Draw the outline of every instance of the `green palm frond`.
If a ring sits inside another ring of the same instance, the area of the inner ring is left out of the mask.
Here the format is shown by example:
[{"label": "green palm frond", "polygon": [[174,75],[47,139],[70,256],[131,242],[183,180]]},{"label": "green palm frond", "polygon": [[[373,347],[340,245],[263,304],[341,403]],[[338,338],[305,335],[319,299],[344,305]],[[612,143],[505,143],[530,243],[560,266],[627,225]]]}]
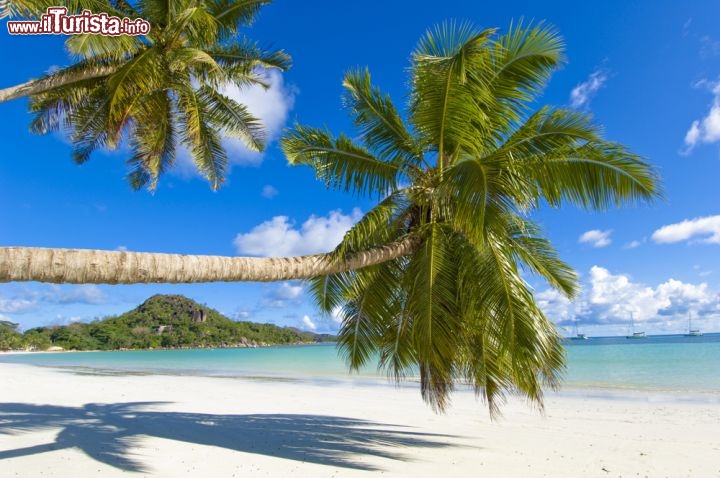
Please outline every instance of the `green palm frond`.
[{"label": "green palm frond", "polygon": [[242,140],[250,150],[263,151],[265,147],[266,136],[264,128],[260,121],[251,114],[245,106],[209,87],[201,87],[199,91],[200,99],[207,107],[207,120],[219,130],[224,132],[226,136]]},{"label": "green palm frond", "polygon": [[377,156],[387,158],[391,162],[402,167],[414,166],[405,173],[412,174],[423,162],[422,154],[411,133],[407,130],[394,105],[387,95],[383,96],[378,89],[371,84],[370,75],[368,71],[357,70],[346,73],[343,84],[347,92],[345,96],[345,106],[353,117],[367,147],[374,151]]},{"label": "green palm frond", "polygon": [[50,132],[58,131],[62,128],[71,128],[72,124],[70,114],[74,111],[82,104],[87,101],[91,93],[92,82],[85,81],[82,87],[77,84],[72,87],[67,87],[59,88],[34,96],[30,100],[29,110],[35,114],[30,124],[30,131],[37,134],[46,134]]},{"label": "green palm frond", "polygon": [[564,61],[564,43],[554,27],[541,23],[524,25],[522,20],[515,24],[511,24],[508,32],[497,39],[492,46],[492,73],[488,80],[488,86],[500,109],[493,116],[496,127],[499,131],[506,131],[508,123],[519,122],[529,105],[543,88],[551,75]]},{"label": "green palm frond", "polygon": [[582,145],[575,148],[562,149],[525,161],[519,171],[536,182],[544,199],[556,207],[565,202],[585,208],[602,210],[628,202],[649,201],[661,195],[657,173],[643,158],[630,152],[626,147],[613,142],[599,141]]},{"label": "green palm frond", "polygon": [[94,34],[80,34],[70,36],[65,43],[66,48],[71,55],[83,59],[109,60],[116,62],[120,62],[128,60],[135,55],[145,46],[140,37],[127,35],[110,36],[106,36]]},{"label": "green palm frond", "polygon": [[424,239],[409,259],[404,280],[407,293],[407,312],[412,318],[412,329],[411,334],[420,371],[421,388],[422,396],[434,409],[442,411],[447,405],[448,394],[453,388],[456,352],[455,341],[460,329],[460,325],[457,304],[457,288],[458,266],[454,252],[453,235],[443,226],[431,223],[419,230]]},{"label": "green palm frond", "polygon": [[343,239],[333,252],[333,256],[338,259],[342,259],[355,252],[372,249],[377,246],[389,243],[402,237],[407,225],[407,219],[409,219],[409,201],[405,190],[399,190],[390,194],[366,214],[346,232]]},{"label": "green palm frond", "polygon": [[319,276],[306,280],[307,290],[322,313],[327,315],[332,314],[338,309],[342,307],[353,295],[349,293],[351,280],[351,273],[338,273]]},{"label": "green palm frond", "polygon": [[190,151],[193,162],[197,165],[199,172],[210,181],[212,187],[215,191],[219,188],[224,178],[224,174],[227,168],[228,160],[226,152],[222,146],[219,133],[204,119],[208,116],[209,106],[199,94],[191,88],[179,90],[178,103],[179,114],[183,117],[185,128],[182,134],[182,142]]},{"label": "green palm frond", "polygon": [[[266,49],[240,35],[240,29],[252,22],[261,7],[270,1],[182,0],[146,0],[135,2],[108,0],[78,0],[64,3],[70,11],[88,7],[93,12],[108,12],[121,17],[142,18],[151,23],[149,35],[106,37],[95,35],[78,35],[68,38],[66,45],[69,53],[80,60],[73,65],[52,73],[32,83],[33,91],[43,91],[31,97],[31,109],[36,114],[30,129],[39,133],[62,129],[68,132],[75,143],[73,154],[76,161],[83,162],[95,151],[102,148],[115,149],[126,140],[131,154],[128,160],[131,184],[155,188],[159,178],[174,162],[176,151],[167,150],[181,144],[187,147],[200,172],[216,189],[223,182],[228,162],[221,135],[242,140],[252,150],[261,151],[265,146],[265,132],[259,120],[249,113],[248,109],[223,93],[230,84],[240,88],[255,85],[268,86],[263,71],[269,69],[287,69],[290,65],[290,57],[281,50]],[[27,12],[44,7],[47,2],[25,0],[22,7]],[[157,132],[150,127],[154,123],[159,125]],[[148,105],[157,105],[156,110],[148,110]]]},{"label": "green palm frond", "polygon": [[0,19],[17,17],[30,18],[38,18],[45,12],[45,8],[43,8],[44,2],[36,0],[0,0]]},{"label": "green palm frond", "polygon": [[183,9],[178,11],[173,17],[173,21],[166,26],[164,33],[167,43],[171,45],[182,41],[187,42],[200,48],[215,45],[218,41],[218,30],[219,26],[217,21],[214,17],[201,2],[187,2]]},{"label": "green palm frond", "polygon": [[475,250],[476,260],[469,260],[473,252],[472,247],[468,247],[467,260],[463,261],[463,285],[466,289],[464,295],[470,302],[463,310],[469,315],[468,322],[480,325],[478,330],[471,333],[469,343],[481,347],[477,351],[471,348],[463,349],[463,370],[476,389],[489,404],[491,412],[496,413],[498,400],[502,402],[508,393],[520,392],[538,405],[542,406],[543,386],[557,387],[559,380],[559,374],[562,370],[564,358],[559,336],[552,323],[544,316],[535,303],[533,295],[518,273],[511,248],[506,246],[503,238],[492,236],[484,250]]},{"label": "green palm frond", "polygon": [[526,180],[523,176],[509,173],[510,165],[507,157],[500,157],[493,160],[485,160],[469,159],[460,161],[444,172],[436,194],[438,207],[448,223],[452,224],[455,230],[467,236],[470,241],[479,247],[485,242],[488,226],[499,218],[515,215],[522,211],[521,206],[528,202],[533,202],[531,183]]},{"label": "green palm frond", "polygon": [[161,82],[164,77],[162,66],[162,60],[157,49],[148,49],[119,68],[118,71],[109,76],[105,84],[109,101],[107,122],[108,134],[108,143],[112,149],[119,143],[122,131],[133,110],[142,100],[143,96],[160,88]]},{"label": "green palm frond", "polygon": [[107,131],[105,121],[108,113],[109,105],[108,99],[102,93],[102,91],[96,91],[92,94],[87,96],[87,100],[80,105],[69,115],[70,123],[72,129],[71,138],[73,145],[73,159],[78,165],[86,162],[94,151],[107,146]]},{"label": "green palm frond", "polygon": [[488,45],[494,30],[477,31],[466,25],[456,28],[454,24],[445,24],[428,33],[421,41],[413,56],[411,102],[411,121],[421,137],[423,146],[434,148],[438,153],[440,166],[451,161],[460,148],[476,148],[479,138],[488,133],[484,126],[486,113],[481,106],[491,100],[490,92],[482,83],[489,73],[482,73],[490,67]]},{"label": "green palm frond", "polygon": [[600,130],[592,121],[590,116],[584,113],[571,110],[544,107],[533,114],[494,151],[486,156],[490,158],[504,155],[511,156],[513,160],[520,160],[524,158],[541,156],[563,148],[576,147],[585,143],[600,140]]},{"label": "green palm frond", "polygon": [[327,130],[297,126],[281,139],[281,147],[291,165],[309,165],[315,169],[317,177],[329,187],[341,189],[361,195],[373,196],[377,194],[384,195],[396,189],[398,176],[400,171],[398,166],[378,159],[365,148],[357,145],[343,134],[334,139]]},{"label": "green palm frond", "polygon": [[146,0],[138,3],[137,8],[139,16],[152,24],[151,33],[154,35],[153,29],[157,29],[164,30],[172,21],[175,12],[178,8],[182,9],[184,5],[187,5],[188,1],[158,0]]},{"label": "green palm frond", "polygon": [[[8,17],[21,17],[27,19],[39,19],[47,10],[50,7],[58,6],[60,4],[55,0],[2,0],[0,3],[0,19]],[[105,12],[117,16],[128,16],[132,11],[126,11],[126,9],[117,9],[111,2],[104,0],[64,0],[60,5],[66,7],[69,14],[77,14],[86,9],[96,13]]]},{"label": "green palm frond", "polygon": [[[397,383],[409,376],[417,374],[417,368],[418,358],[415,347],[413,346],[412,333],[413,322],[412,318],[402,306],[398,313],[386,327],[380,340],[380,345],[378,361],[379,369],[384,369],[389,377]],[[404,305],[404,301],[399,301],[398,305]]]},{"label": "green palm frond", "polygon": [[208,54],[212,56],[218,64],[226,73],[228,77],[232,79],[252,76],[254,71],[259,68],[266,69],[276,69],[285,70],[291,67],[291,59],[288,54],[281,50],[269,50],[262,47],[256,42],[252,42],[247,39],[240,39],[229,45],[224,45],[213,48],[207,49]]},{"label": "green palm frond", "polygon": [[[562,292],[570,299],[574,298],[579,292],[579,287],[577,274],[570,266],[560,259],[558,252],[546,238],[541,235],[541,229],[534,223],[517,215],[504,217],[505,221],[501,232],[507,248],[511,250],[516,263],[525,265],[534,273],[542,277],[554,288]],[[496,225],[501,221],[496,221]]]},{"label": "green palm frond", "polygon": [[213,0],[209,2],[209,12],[216,20],[220,28],[221,38],[224,39],[237,35],[238,31],[241,26],[248,26],[252,24],[262,7],[271,3],[270,0]]},{"label": "green palm frond", "polygon": [[156,188],[158,179],[166,170],[172,167],[175,161],[176,141],[176,134],[173,123],[173,105],[166,92],[160,91],[146,97],[134,121],[136,129],[131,147],[135,154],[127,161],[131,169],[127,179],[135,190],[145,187],[151,190]]},{"label": "green palm frond", "polygon": [[342,323],[338,335],[338,348],[348,364],[351,370],[357,370],[368,363],[370,359],[379,349],[380,338],[383,332],[385,322],[393,315],[392,305],[393,283],[383,279],[382,271],[387,266],[383,265],[366,268],[346,275],[347,281],[344,288],[345,302],[341,310]]}]

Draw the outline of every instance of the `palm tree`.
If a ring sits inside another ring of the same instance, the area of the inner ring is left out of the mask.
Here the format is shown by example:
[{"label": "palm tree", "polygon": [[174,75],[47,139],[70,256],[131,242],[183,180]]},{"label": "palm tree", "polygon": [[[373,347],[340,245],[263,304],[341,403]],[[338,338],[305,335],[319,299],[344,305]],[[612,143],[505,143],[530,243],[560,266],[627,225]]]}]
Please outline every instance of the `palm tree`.
[{"label": "palm tree", "polygon": [[[84,8],[111,13],[120,17],[143,18],[151,23],[150,33],[144,36],[127,36],[75,35],[68,38],[66,48],[78,59],[76,63],[42,78],[5,92],[6,100],[22,94],[31,95],[30,110],[36,114],[30,126],[33,133],[67,130],[73,145],[73,159],[83,164],[97,148],[115,149],[125,140],[131,148],[129,181],[134,188],[155,188],[160,175],[174,164],[178,143],[186,147],[199,170],[216,190],[222,182],[229,162],[220,135],[242,139],[251,150],[264,149],[264,131],[260,121],[252,116],[245,107],[223,93],[223,86],[233,84],[242,87],[253,84],[264,84],[260,69],[289,67],[289,58],[283,51],[267,51],[240,35],[239,28],[252,22],[257,13],[270,0],[146,0],[137,4],[120,1],[83,0],[70,3],[70,12]],[[52,1],[23,1],[17,10],[37,16]]]},{"label": "palm tree", "polygon": [[339,343],[351,369],[358,369],[377,354],[380,365],[396,380],[419,372],[423,399],[442,411],[457,380],[468,383],[486,400],[494,414],[507,393],[520,393],[541,407],[543,386],[556,387],[564,359],[559,333],[537,305],[530,287],[522,278],[521,270],[541,277],[571,299],[578,291],[577,277],[529,217],[543,202],[555,207],[567,203],[588,209],[603,209],[615,203],[652,199],[658,192],[653,168],[622,145],[604,140],[587,114],[562,108],[545,107],[533,112],[530,106],[552,73],[562,62],[563,43],[555,31],[546,25],[512,25],[504,36],[493,30],[478,31],[467,25],[445,24],[426,34],[412,56],[409,103],[406,122],[388,97],[371,84],[368,71],[351,71],[344,77],[345,103],[359,131],[357,137],[333,136],[327,130],[298,126],[280,141],[291,164],[310,165],[328,186],[382,198],[346,235],[333,254],[338,262],[386,243],[412,242],[411,253],[369,267],[326,275],[309,280],[311,290],[322,311],[342,316]]},{"label": "palm tree", "polygon": [[418,370],[424,399],[442,411],[457,379],[469,382],[487,401],[494,414],[506,393],[520,392],[541,406],[543,385],[555,386],[564,360],[558,332],[536,305],[532,292],[520,275],[521,269],[537,275],[571,298],[578,290],[576,276],[528,216],[544,202],[555,208],[565,202],[587,209],[604,209],[614,204],[651,199],[658,195],[657,176],[647,163],[618,143],[606,141],[586,114],[560,108],[542,108],[534,113],[529,108],[555,68],[562,63],[562,42],[552,27],[515,24],[505,35],[449,24],[428,33],[413,54],[409,111],[405,122],[389,98],[371,84],[368,72],[352,71],[345,77],[346,105],[360,130],[356,140],[324,130],[298,126],[281,141],[290,163],[310,165],[329,186],[381,198],[380,203],[359,221],[332,254],[287,258],[233,258],[58,249],[0,248],[0,281],[27,281],[100,283],[262,281],[307,278],[321,308],[328,313],[340,310],[343,320],[339,340],[352,369],[362,366],[377,352],[382,366],[397,380]]}]

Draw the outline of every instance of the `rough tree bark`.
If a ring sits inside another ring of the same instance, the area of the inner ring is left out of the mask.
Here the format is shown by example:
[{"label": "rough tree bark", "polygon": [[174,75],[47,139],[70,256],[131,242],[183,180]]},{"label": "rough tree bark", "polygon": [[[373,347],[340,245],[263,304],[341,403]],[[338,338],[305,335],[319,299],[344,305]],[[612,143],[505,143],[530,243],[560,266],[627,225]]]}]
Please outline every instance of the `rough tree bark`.
[{"label": "rough tree bark", "polygon": [[65,74],[51,75],[38,79],[31,80],[22,84],[6,88],[0,90],[0,102],[5,102],[39,93],[62,86],[89,79],[101,77],[112,74],[119,67],[115,66],[103,66],[72,74]]},{"label": "rough tree bark", "polygon": [[406,238],[400,241],[357,253],[341,261],[335,260],[328,254],[275,258],[231,257],[113,251],[19,247],[0,247],[0,282],[31,281],[54,283],[99,284],[173,283],[224,282],[268,282],[309,278],[371,266],[409,254],[416,245],[412,239]]}]

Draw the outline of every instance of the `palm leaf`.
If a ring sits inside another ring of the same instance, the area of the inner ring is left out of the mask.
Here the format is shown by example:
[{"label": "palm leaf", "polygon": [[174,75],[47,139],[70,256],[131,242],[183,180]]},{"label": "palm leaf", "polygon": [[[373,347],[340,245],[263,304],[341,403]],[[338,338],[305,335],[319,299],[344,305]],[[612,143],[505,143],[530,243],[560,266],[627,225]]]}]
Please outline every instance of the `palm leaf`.
[{"label": "palm leaf", "polygon": [[144,44],[138,37],[129,35],[107,36],[92,34],[79,34],[70,36],[65,42],[66,49],[74,56],[85,59],[104,59],[118,62],[122,61],[126,61],[138,53]]},{"label": "palm leaf", "polygon": [[197,166],[200,173],[209,180],[213,189],[218,189],[224,179],[228,163],[227,155],[221,143],[219,134],[213,129],[208,121],[208,113],[209,107],[197,93],[190,88],[179,90],[178,105],[185,127],[182,137],[182,141],[190,150],[193,161]]},{"label": "palm leaf", "polygon": [[343,239],[333,252],[333,256],[340,260],[355,252],[371,249],[376,246],[386,244],[400,240],[406,231],[406,224],[404,220],[408,217],[408,199],[404,190],[399,190],[390,194],[376,206],[368,212],[345,233]]},{"label": "palm leaf", "polygon": [[281,147],[291,165],[307,165],[313,167],[317,177],[329,187],[352,191],[360,195],[386,195],[397,188],[398,166],[378,159],[366,149],[356,145],[344,135],[334,138],[325,130],[303,127],[298,125],[281,139]]},{"label": "palm leaf", "polygon": [[225,45],[209,49],[207,51],[231,78],[237,77],[241,78],[252,75],[254,70],[258,68],[287,70],[291,65],[291,59],[288,54],[281,50],[268,50],[261,47],[258,43],[250,41],[246,39],[241,39],[230,45]]},{"label": "palm leaf", "polygon": [[201,87],[199,93],[200,99],[207,107],[207,119],[219,130],[224,132],[226,136],[241,139],[249,149],[256,151],[263,151],[265,147],[266,136],[265,131],[260,121],[251,114],[246,107],[229,97],[221,94],[209,87]]},{"label": "palm leaf", "polygon": [[525,161],[519,171],[536,182],[542,195],[551,205],[556,206],[565,201],[580,207],[604,210],[613,205],[618,206],[626,202],[648,201],[661,195],[655,170],[639,156],[629,152],[627,148],[616,143],[602,141],[584,144],[575,148],[562,149]]},{"label": "palm leaf", "polygon": [[240,26],[251,25],[262,7],[271,3],[270,0],[214,0],[209,2],[209,12],[216,20],[220,27],[221,38],[226,39],[237,34]]},{"label": "palm leaf", "polygon": [[460,326],[458,319],[457,298],[458,265],[454,257],[452,237],[443,226],[431,223],[423,227],[419,232],[423,236],[423,240],[409,259],[404,280],[404,287],[407,292],[407,312],[412,318],[412,339],[420,370],[421,390],[423,398],[436,410],[444,410],[448,403],[448,394],[453,388],[456,351],[455,342]]},{"label": "palm leaf", "polygon": [[128,161],[128,165],[132,168],[127,178],[134,189],[145,187],[152,191],[156,188],[158,179],[166,170],[173,166],[175,161],[176,141],[176,134],[174,129],[172,104],[166,92],[158,92],[145,98],[140,110],[134,118],[134,122],[136,130],[133,136],[132,148],[135,154]]},{"label": "palm leaf", "polygon": [[345,104],[359,129],[365,143],[377,156],[389,159],[392,163],[397,165],[408,173],[412,173],[423,161],[422,154],[412,135],[406,128],[396,109],[388,96],[383,96],[377,88],[373,87],[370,81],[370,75],[368,71],[357,70],[346,73],[343,84],[347,92],[345,96]]},{"label": "palm leaf", "polygon": [[479,88],[474,83],[483,77],[480,72],[489,67],[489,54],[486,46],[494,30],[476,31],[465,24],[456,29],[455,24],[444,24],[433,32],[429,32],[421,41],[413,56],[411,107],[411,121],[423,138],[423,143],[437,148],[440,165],[451,162],[460,147],[476,147],[476,137],[485,133],[476,129],[483,123],[477,123],[484,113],[480,107],[488,93],[486,88]]},{"label": "palm leaf", "polygon": [[523,25],[523,20],[511,25],[507,33],[496,40],[492,46],[492,73],[487,82],[488,86],[501,109],[490,117],[496,119],[495,126],[500,131],[504,131],[510,122],[518,121],[528,105],[543,88],[550,76],[564,61],[563,51],[564,47],[563,41],[554,28],[543,23]]}]

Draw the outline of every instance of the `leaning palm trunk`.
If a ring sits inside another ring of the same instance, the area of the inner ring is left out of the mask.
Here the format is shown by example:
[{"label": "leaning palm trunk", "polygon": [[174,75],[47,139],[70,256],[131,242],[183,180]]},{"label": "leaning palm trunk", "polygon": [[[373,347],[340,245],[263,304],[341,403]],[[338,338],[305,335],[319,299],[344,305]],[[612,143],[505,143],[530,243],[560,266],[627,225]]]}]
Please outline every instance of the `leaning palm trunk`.
[{"label": "leaning palm trunk", "polygon": [[72,74],[65,73],[56,75],[49,75],[40,79],[36,79],[11,87],[5,88],[0,90],[0,102],[5,102],[24,97],[46,92],[53,89],[86,80],[108,76],[117,70],[119,66],[99,66],[95,68],[91,68],[76,72]]},{"label": "leaning palm trunk", "polygon": [[0,282],[23,281],[34,281],[54,283],[99,284],[171,283],[224,282],[267,282],[309,278],[348,271],[382,263],[409,254],[416,245],[412,239],[406,238],[400,241],[357,253],[338,261],[328,254],[322,254],[292,257],[273,258],[204,256],[172,254],[113,251],[19,247],[0,247]]}]

